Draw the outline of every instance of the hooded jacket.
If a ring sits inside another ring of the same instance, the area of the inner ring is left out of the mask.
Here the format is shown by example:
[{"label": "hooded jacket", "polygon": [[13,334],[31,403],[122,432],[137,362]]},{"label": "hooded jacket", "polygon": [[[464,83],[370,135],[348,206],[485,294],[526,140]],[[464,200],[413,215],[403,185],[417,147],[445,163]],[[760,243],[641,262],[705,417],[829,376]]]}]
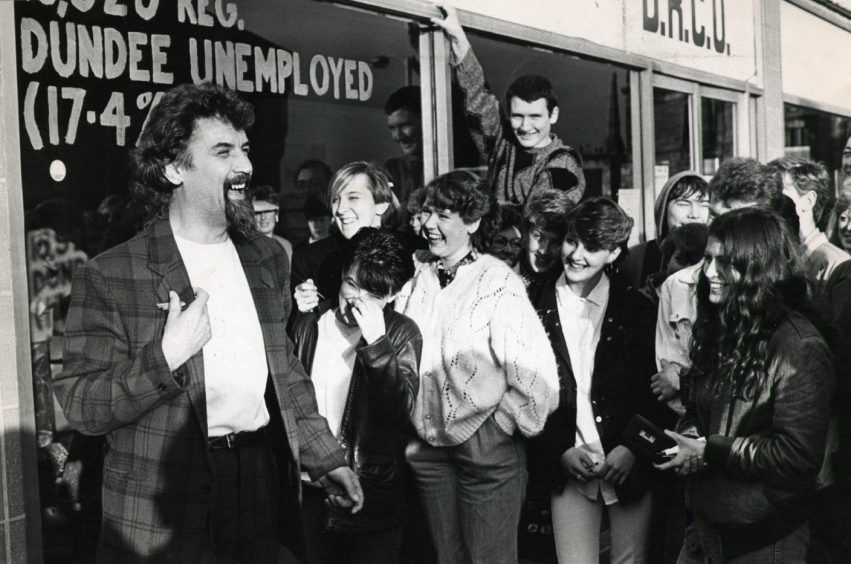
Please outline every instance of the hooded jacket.
[{"label": "hooded jacket", "polygon": [[644,287],[646,280],[648,276],[660,271],[663,266],[661,263],[662,259],[660,243],[667,235],[670,229],[667,222],[667,208],[670,201],[673,187],[686,177],[703,177],[694,171],[681,171],[670,177],[663,187],[656,199],[654,207],[654,216],[656,231],[656,238],[634,246],[629,249],[629,254],[623,266],[628,280],[633,287],[640,288]]}]

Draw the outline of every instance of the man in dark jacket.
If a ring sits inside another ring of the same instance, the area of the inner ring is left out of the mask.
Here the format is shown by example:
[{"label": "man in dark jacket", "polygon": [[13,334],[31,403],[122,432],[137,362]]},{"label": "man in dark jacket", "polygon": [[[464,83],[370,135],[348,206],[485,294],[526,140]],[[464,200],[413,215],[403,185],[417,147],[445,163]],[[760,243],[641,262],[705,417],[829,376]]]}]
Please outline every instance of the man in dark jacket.
[{"label": "man in dark jacket", "polygon": [[408,440],[409,422],[418,388],[418,372],[422,343],[420,331],[413,321],[387,306],[414,272],[412,255],[396,235],[365,227],[355,235],[343,255],[339,306],[322,314],[311,311],[299,317],[292,330],[297,354],[314,382],[320,413],[325,417],[345,452],[348,463],[357,473],[365,493],[365,508],[357,515],[324,506],[322,491],[307,478],[304,490],[304,525],[308,560],[313,564],[348,562],[365,563],[398,561],[405,513],[405,476],[404,448]]}]

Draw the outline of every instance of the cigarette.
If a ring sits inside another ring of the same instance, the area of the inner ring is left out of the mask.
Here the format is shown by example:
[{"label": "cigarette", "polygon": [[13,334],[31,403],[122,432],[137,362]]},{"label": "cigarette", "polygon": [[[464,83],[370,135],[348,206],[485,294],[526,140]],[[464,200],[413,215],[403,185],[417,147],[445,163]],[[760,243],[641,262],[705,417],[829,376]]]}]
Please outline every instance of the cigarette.
[{"label": "cigarette", "polygon": [[[169,302],[161,302],[163,303],[158,303],[157,302],[156,307],[164,311],[168,311],[169,309]],[[181,310],[184,310],[187,306],[186,302],[182,301],[181,300],[180,305]]]}]

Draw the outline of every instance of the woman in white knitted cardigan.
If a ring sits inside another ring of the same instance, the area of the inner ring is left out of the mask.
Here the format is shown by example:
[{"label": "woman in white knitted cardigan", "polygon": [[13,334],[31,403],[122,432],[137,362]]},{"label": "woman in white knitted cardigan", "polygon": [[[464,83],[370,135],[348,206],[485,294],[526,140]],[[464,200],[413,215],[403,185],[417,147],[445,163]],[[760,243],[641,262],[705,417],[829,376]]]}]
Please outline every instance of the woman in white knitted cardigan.
[{"label": "woman in white knitted cardigan", "polygon": [[558,406],[558,381],[555,359],[544,329],[527,297],[523,283],[505,263],[483,252],[499,223],[497,203],[478,176],[466,171],[453,171],[433,180],[427,187],[422,219],[430,250],[415,254],[416,273],[397,299],[395,308],[416,321],[423,335],[423,355],[420,370],[420,388],[412,420],[418,436],[407,446],[406,457],[414,472],[440,562],[516,563],[517,559],[517,527],[527,479],[523,438],[540,433],[549,414]]}]

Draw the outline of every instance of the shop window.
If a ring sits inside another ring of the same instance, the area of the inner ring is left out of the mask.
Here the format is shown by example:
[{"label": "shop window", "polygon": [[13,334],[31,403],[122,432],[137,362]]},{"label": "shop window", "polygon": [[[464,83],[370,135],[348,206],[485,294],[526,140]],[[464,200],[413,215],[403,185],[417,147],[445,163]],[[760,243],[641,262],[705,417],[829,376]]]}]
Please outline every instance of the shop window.
[{"label": "shop window", "polygon": [[657,181],[663,184],[671,176],[679,172],[692,169],[691,158],[691,134],[692,126],[690,116],[690,108],[691,98],[689,94],[659,88],[655,88],[653,101],[654,115],[655,163],[655,174]]},{"label": "shop window", "polygon": [[701,101],[702,149],[702,173],[707,176],[714,175],[721,163],[735,155],[734,136],[735,127],[734,123],[735,103],[703,97]]},{"label": "shop window", "polygon": [[[603,195],[617,198],[619,188],[633,188],[629,72],[614,65],[582,59],[560,53],[548,52],[478,33],[468,33],[472,47],[483,68],[489,88],[497,96],[505,112],[505,94],[510,84],[520,76],[532,74],[542,75],[551,81],[559,103],[559,118],[551,130],[565,144],[579,151],[583,160],[583,169],[586,180],[586,197]],[[474,166],[484,170],[486,166],[485,156],[478,154],[465,132],[455,126],[455,166]],[[458,95],[453,95],[455,124],[464,118],[458,108]]]},{"label": "shop window", "polygon": [[[785,122],[785,151],[787,155],[810,159],[823,163],[828,168],[835,190],[841,185],[843,174],[843,150],[851,134],[851,118],[791,104],[784,104]],[[851,174],[851,162],[844,174],[844,176]]]},{"label": "shop window", "polygon": [[[419,85],[418,29],[409,22],[308,0],[233,0],[218,2],[15,2],[18,53],[21,154],[33,334],[32,339],[35,404],[39,441],[41,499],[44,506],[44,554],[46,562],[88,561],[97,540],[100,484],[96,468],[104,443],[72,436],[51,390],[51,374],[62,369],[62,336],[74,270],[96,254],[134,235],[144,221],[128,203],[129,154],[158,95],[175,84],[210,80],[230,86],[255,105],[256,122],[249,134],[255,186],[268,185],[280,195],[279,231],[295,244],[308,238],[304,208],[310,196],[326,202],[327,178],[295,177],[300,163],[313,158],[334,170],[351,161],[364,160],[381,163],[407,158],[415,175],[422,179],[422,135],[418,126],[401,132],[401,142],[390,130],[384,106],[391,93],[404,86]],[[55,484],[67,462],[86,458],[79,496]]]}]

